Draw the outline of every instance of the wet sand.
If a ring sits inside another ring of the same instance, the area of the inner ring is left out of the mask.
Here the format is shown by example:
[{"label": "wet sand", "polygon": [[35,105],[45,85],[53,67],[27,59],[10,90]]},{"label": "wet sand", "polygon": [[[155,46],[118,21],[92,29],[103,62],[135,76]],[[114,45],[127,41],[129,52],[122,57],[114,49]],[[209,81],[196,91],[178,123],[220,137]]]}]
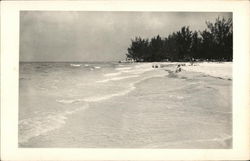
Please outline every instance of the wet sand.
[{"label": "wet sand", "polygon": [[87,108],[69,116],[65,122],[64,126],[60,128],[39,136],[31,138],[28,142],[21,144],[22,147],[32,147],[85,148],[196,148],[200,149],[205,148],[211,148],[216,149],[232,147],[232,88],[232,81],[209,76],[200,73],[183,71],[176,74],[162,70],[158,71],[167,73],[161,77],[156,77],[145,80],[137,84],[135,90],[121,97],[114,97],[110,99],[99,102],[89,103]]}]

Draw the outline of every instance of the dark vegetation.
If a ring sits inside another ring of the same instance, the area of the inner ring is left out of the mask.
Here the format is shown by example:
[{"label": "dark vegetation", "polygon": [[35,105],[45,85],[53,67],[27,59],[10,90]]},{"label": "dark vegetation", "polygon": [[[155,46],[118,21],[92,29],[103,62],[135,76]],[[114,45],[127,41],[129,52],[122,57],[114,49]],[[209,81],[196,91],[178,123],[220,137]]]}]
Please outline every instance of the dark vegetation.
[{"label": "dark vegetation", "polygon": [[165,38],[160,37],[159,35],[150,39],[146,39],[139,37],[134,38],[131,44],[126,55],[127,59],[131,59],[138,62],[175,61],[192,61],[197,60],[201,61],[205,60],[210,61],[232,61],[233,57],[232,40],[233,35],[232,30],[232,19],[230,18],[226,20],[225,18],[220,19],[219,16],[214,23],[206,22],[207,28],[203,31],[191,31],[188,26],[184,26],[178,31],[171,34]]}]

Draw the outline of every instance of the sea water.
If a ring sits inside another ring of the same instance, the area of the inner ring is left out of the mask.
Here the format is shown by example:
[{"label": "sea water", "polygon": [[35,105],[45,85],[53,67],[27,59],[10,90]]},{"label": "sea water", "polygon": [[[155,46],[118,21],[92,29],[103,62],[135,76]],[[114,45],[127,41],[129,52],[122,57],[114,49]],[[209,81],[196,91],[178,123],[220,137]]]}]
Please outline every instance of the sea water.
[{"label": "sea water", "polygon": [[59,63],[37,62],[33,62],[31,63],[20,63],[19,91],[19,143],[24,143],[37,136],[45,134],[50,131],[60,128],[64,125],[67,120],[67,117],[73,114],[84,110],[89,107],[89,103],[102,101],[127,94],[135,89],[135,84],[146,79],[161,75],[146,74],[154,69],[148,64],[121,64],[113,62],[103,63],[104,62],[98,63],[89,62],[81,63]]},{"label": "sea water", "polygon": [[19,92],[19,147],[56,147],[60,148],[65,147],[70,148],[74,147],[87,148],[232,148],[232,97],[231,93],[232,81],[227,79],[223,79],[196,72],[188,72],[184,70],[179,73],[170,72],[175,70],[176,64],[169,63],[166,68],[152,68],[152,63],[119,63],[111,62],[47,63],[20,63]]}]

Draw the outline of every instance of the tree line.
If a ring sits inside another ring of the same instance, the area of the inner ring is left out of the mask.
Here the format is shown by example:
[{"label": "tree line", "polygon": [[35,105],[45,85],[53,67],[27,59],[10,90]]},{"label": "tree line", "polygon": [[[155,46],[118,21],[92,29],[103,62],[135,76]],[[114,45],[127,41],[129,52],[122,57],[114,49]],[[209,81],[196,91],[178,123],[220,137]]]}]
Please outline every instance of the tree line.
[{"label": "tree line", "polygon": [[231,18],[227,19],[218,17],[214,23],[206,21],[207,28],[203,31],[191,31],[188,26],[184,26],[178,31],[171,34],[164,38],[163,38],[158,35],[150,39],[151,40],[139,37],[135,37],[135,39],[132,39],[130,46],[127,50],[128,52],[126,55],[128,59],[132,59],[138,62],[145,62],[168,61],[191,61],[195,60],[222,61],[232,61],[233,57],[233,50],[232,45],[233,31],[232,20]]}]

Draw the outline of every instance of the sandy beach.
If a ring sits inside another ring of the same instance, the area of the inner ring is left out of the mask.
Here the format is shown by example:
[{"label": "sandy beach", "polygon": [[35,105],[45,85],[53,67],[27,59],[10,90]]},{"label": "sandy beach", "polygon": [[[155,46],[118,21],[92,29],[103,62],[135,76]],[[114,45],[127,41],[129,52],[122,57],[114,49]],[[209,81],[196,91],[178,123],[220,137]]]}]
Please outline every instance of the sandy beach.
[{"label": "sandy beach", "polygon": [[[211,148],[215,149],[228,148],[232,148],[232,63],[197,63],[191,67],[187,62],[182,68],[182,72],[174,73],[177,63],[162,63],[164,68],[152,68],[152,63],[146,63],[144,64],[134,64],[116,65],[114,71],[109,70],[107,71],[104,65],[89,71],[95,71],[102,70],[96,78],[96,90],[92,87],[86,87],[84,91],[79,89],[79,93],[75,94],[75,99],[71,98],[57,99],[63,97],[56,93],[50,92],[51,96],[43,96],[42,92],[39,93],[40,103],[43,102],[41,98],[50,97],[51,102],[43,103],[40,108],[45,105],[49,112],[52,108],[58,109],[49,114],[59,114],[63,112],[62,116],[53,115],[49,118],[47,114],[38,111],[30,104],[38,103],[33,100],[24,102],[21,101],[20,108],[23,113],[20,113],[19,136],[19,147],[41,147],[90,148],[200,148]],[[29,88],[30,92],[23,94],[26,89],[24,81],[20,89],[21,99],[25,100],[36,92],[36,90]],[[67,69],[81,70],[86,68],[90,69],[90,65],[86,66],[82,65],[67,67]],[[71,90],[64,85],[65,89],[63,90],[58,87],[54,87],[62,93]],[[38,123],[33,126],[26,125],[35,120]],[[92,89],[94,95],[89,97]],[[99,84],[105,84],[105,89]],[[36,111],[37,115],[30,117]],[[86,94],[87,88],[90,93]],[[61,85],[58,82],[54,85]],[[76,83],[79,78],[75,78]],[[89,73],[89,79],[92,78]],[[25,81],[29,75],[26,75]],[[43,130],[49,127],[49,130]],[[109,93],[111,89],[113,93]],[[53,89],[46,89],[53,91]]]}]

